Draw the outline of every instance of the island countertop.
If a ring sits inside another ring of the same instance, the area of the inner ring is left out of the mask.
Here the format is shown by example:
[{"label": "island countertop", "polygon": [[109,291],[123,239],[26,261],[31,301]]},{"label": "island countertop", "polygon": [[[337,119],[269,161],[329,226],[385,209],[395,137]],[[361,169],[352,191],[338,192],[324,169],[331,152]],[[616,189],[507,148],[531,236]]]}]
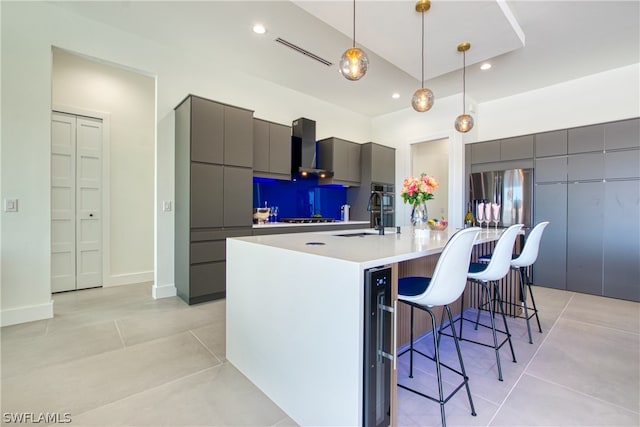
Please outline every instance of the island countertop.
[{"label": "island countertop", "polygon": [[[353,230],[315,232],[281,235],[268,235],[262,236],[240,237],[234,239],[296,252],[341,260],[358,264],[364,269],[386,264],[394,263],[440,253],[448,240],[458,229],[448,229],[443,231],[423,230],[415,230],[411,227],[402,227],[400,233],[396,233],[396,228],[387,228],[384,235],[379,235],[377,230],[369,228]],[[502,234],[503,229],[492,229],[482,229],[476,242],[481,243],[495,240]]]}]

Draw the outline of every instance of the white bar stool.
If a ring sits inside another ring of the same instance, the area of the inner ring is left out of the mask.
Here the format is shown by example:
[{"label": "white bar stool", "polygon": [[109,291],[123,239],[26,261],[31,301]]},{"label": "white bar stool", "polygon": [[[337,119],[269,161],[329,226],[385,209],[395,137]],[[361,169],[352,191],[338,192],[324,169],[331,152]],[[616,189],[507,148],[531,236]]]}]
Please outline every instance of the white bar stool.
[{"label": "white bar stool", "polygon": [[[444,405],[452,396],[464,386],[466,390],[471,408],[471,415],[476,415],[470,391],[458,340],[455,329],[449,304],[457,300],[465,289],[468,268],[474,242],[481,229],[476,227],[459,231],[450,238],[439,257],[432,277],[410,277],[400,278],[398,282],[398,295],[399,301],[411,307],[410,326],[410,347],[399,354],[398,358],[408,352],[410,357],[409,366],[409,378],[413,378],[413,353],[417,353],[435,362],[437,374],[439,397],[435,398],[399,382],[397,386],[439,403],[440,407],[442,427],[446,426],[445,412]],[[431,309],[435,306],[444,306],[443,315],[446,311],[452,331],[460,367],[459,371],[441,362],[439,350],[440,333],[436,328],[435,315]],[[432,331],[434,347],[434,358],[414,348],[414,307],[427,312],[431,318]],[[444,397],[441,366],[461,376],[463,380],[448,396]]]},{"label": "white bar stool", "polygon": [[[498,371],[498,380],[503,381],[499,349],[508,342],[514,364],[517,361],[511,340],[511,335],[509,331],[498,283],[509,272],[515,240],[523,225],[516,224],[509,227],[503,232],[495,246],[493,255],[488,263],[471,263],[467,277],[472,282],[480,285],[484,302],[481,299],[478,309],[477,317],[475,321],[464,317],[464,293],[462,299],[460,321],[460,334],[459,339],[492,348],[495,352]],[[464,320],[474,322],[476,331],[479,325],[491,329],[493,337],[493,344],[488,344],[480,341],[463,338],[462,333]],[[485,325],[479,322],[481,310],[487,304],[489,308],[490,325]],[[497,329],[495,323],[496,308],[494,304],[494,300],[498,307],[503,320],[504,331]],[[497,332],[505,334],[505,339],[498,343]]]}]

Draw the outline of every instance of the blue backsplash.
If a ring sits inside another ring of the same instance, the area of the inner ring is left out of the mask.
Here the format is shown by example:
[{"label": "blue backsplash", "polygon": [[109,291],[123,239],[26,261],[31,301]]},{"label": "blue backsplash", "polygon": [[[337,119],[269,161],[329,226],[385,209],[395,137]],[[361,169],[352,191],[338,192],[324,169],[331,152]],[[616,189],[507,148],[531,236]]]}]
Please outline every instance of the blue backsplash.
[{"label": "blue backsplash", "polygon": [[300,179],[296,181],[289,181],[261,178],[253,178],[253,207],[265,207],[265,202],[268,207],[279,206],[279,218],[300,217],[304,218],[319,214],[323,217],[328,218],[340,219],[340,206],[346,203],[347,191],[345,187],[338,185],[318,185],[317,179]]}]

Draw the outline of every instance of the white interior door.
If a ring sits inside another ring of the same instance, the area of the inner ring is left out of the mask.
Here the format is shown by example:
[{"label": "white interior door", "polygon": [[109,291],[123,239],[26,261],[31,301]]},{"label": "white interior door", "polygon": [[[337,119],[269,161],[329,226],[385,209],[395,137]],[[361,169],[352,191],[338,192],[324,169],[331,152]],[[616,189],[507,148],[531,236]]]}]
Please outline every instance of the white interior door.
[{"label": "white interior door", "polygon": [[102,120],[55,112],[52,115],[52,191],[51,195],[52,213],[52,292],[56,292],[102,286],[102,213],[101,209],[102,189]]}]

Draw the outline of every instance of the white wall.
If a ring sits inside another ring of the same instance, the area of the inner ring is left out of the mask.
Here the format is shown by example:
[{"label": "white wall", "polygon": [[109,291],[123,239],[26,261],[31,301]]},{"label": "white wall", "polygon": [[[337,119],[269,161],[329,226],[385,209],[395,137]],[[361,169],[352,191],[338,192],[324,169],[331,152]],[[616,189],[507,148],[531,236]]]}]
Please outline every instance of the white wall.
[{"label": "white wall", "polygon": [[215,52],[207,52],[206,57],[191,57],[182,52],[95,22],[81,18],[51,4],[30,2],[1,2],[2,60],[2,165],[1,169],[2,197],[20,198],[20,211],[16,213],[2,213],[2,250],[1,291],[2,325],[52,317],[50,291],[50,164],[50,133],[52,45],[139,71],[157,78],[156,99],[156,182],[154,207],[156,244],[154,266],[156,272],[154,293],[158,296],[169,295],[176,291],[173,285],[173,213],[162,213],[161,205],[162,200],[174,200],[173,109],[187,94],[191,93],[254,110],[256,116],[283,123],[289,123],[301,116],[316,119],[318,138],[336,135],[359,142],[371,141],[370,120],[366,117],[239,72],[230,72],[216,62]]},{"label": "white wall", "polygon": [[107,237],[103,243],[107,265],[103,265],[104,286],[153,280],[154,229],[153,222],[155,127],[155,79],[141,74],[89,60],[59,49],[54,49],[52,72],[52,101],[54,106],[78,108],[85,110],[109,113],[109,138],[105,165],[107,169],[108,180],[105,184],[106,205],[103,209],[103,222],[107,229]]},{"label": "white wall", "polygon": [[434,192],[434,198],[427,203],[429,218],[448,218],[448,200],[449,152],[449,144],[448,139],[439,139],[437,140],[423,142],[411,145],[412,171],[412,176],[418,176],[422,173],[435,177],[438,181],[440,185]]}]

